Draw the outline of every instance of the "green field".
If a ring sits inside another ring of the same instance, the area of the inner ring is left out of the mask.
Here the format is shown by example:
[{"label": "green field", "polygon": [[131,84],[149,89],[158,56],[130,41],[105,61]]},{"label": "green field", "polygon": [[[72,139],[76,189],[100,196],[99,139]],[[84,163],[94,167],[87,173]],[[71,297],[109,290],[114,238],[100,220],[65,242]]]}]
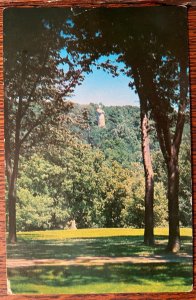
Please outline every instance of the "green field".
[{"label": "green field", "polygon": [[[143,244],[143,229],[89,229],[50,231],[24,232],[18,233],[18,243],[15,245],[8,245],[8,259],[18,259],[35,260],[44,259],[53,260],[61,259],[74,262],[70,265],[65,266],[53,265],[38,265],[34,266],[9,268],[8,273],[13,293],[33,293],[37,294],[42,293],[52,294],[67,293],[110,293],[114,292],[118,293],[129,292],[157,292],[190,291],[192,288],[192,232],[190,228],[181,230],[182,242],[181,252],[177,254],[166,254],[165,247],[167,243],[167,229],[157,229],[155,231],[156,244],[155,247],[150,247]],[[106,263],[79,265],[73,261],[81,257],[82,258],[86,257],[88,263],[88,257],[111,258],[126,258],[128,257],[136,259],[137,263]],[[158,263],[150,262],[150,258],[160,258],[167,261]],[[146,260],[141,262],[141,258]]]}]

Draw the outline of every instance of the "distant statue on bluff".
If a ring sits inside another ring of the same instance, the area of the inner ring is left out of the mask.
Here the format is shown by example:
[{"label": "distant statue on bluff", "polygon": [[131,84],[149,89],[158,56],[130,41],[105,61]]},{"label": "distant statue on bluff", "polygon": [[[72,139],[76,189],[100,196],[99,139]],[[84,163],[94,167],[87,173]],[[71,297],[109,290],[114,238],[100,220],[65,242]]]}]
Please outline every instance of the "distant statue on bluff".
[{"label": "distant statue on bluff", "polygon": [[103,128],[105,127],[105,113],[102,109],[100,105],[99,106],[96,110],[97,114],[97,117],[98,127]]}]

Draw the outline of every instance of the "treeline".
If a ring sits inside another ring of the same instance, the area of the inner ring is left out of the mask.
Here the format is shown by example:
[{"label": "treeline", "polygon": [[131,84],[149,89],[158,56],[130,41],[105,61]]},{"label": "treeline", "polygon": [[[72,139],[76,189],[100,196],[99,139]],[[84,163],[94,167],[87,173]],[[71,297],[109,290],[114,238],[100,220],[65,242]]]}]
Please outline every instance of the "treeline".
[{"label": "treeline", "polygon": [[[75,219],[78,228],[99,227],[131,227],[144,228],[144,203],[145,189],[144,172],[141,154],[140,119],[140,112],[138,107],[125,106],[121,107],[104,107],[106,118],[106,128],[97,127],[96,106],[92,104],[87,106],[76,105],[69,113],[66,119],[60,122],[58,126],[48,128],[45,134],[48,138],[47,147],[42,145],[34,149],[29,157],[23,155],[20,165],[20,174],[17,186],[18,190],[17,197],[17,230],[32,230],[65,228],[70,220]],[[152,153],[155,176],[154,214],[155,226],[168,226],[167,197],[166,193],[167,177],[162,156],[156,142],[155,129],[151,123],[150,137],[152,141]],[[180,154],[180,189],[179,193],[180,205],[180,221],[182,226],[191,226],[191,177],[190,136],[188,122],[185,127]]]}]

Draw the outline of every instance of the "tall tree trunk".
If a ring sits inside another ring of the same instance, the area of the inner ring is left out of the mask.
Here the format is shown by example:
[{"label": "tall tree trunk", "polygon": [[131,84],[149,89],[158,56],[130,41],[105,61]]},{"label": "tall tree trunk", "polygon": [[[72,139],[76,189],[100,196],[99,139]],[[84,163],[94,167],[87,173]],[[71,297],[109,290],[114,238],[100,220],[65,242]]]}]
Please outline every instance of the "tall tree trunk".
[{"label": "tall tree trunk", "polygon": [[17,239],[16,234],[16,192],[16,185],[18,174],[19,155],[20,149],[19,143],[17,143],[17,146],[15,151],[15,155],[14,162],[13,171],[9,180],[10,184],[8,186],[8,197],[9,217],[9,234],[8,239],[10,243],[16,243]]},{"label": "tall tree trunk", "polygon": [[[9,178],[8,193],[8,198],[9,216],[9,234],[8,239],[10,243],[15,243],[17,242],[16,231],[16,185],[18,174],[19,155],[20,151],[19,138],[19,131],[18,133],[16,136],[16,137],[18,141],[15,145],[16,145],[14,161],[13,170],[11,176],[10,180]],[[18,135],[18,139],[17,137]]]},{"label": "tall tree trunk", "polygon": [[169,238],[168,243],[167,250],[175,253],[179,251],[180,247],[180,239],[179,218],[179,201],[178,197],[179,191],[179,174],[178,163],[178,159],[176,159],[176,155],[173,150],[171,156],[171,157],[168,163],[168,200],[169,222]]},{"label": "tall tree trunk", "polygon": [[134,77],[135,84],[140,101],[140,108],[141,130],[141,136],[142,150],[143,162],[145,174],[145,214],[144,243],[147,245],[154,245],[154,215],[153,211],[154,195],[154,176],[151,157],[150,151],[149,128],[147,101],[145,94],[142,87],[140,87],[140,75],[138,70],[136,66],[132,65],[132,70]]},{"label": "tall tree trunk", "polygon": [[9,187],[8,196],[8,201],[9,219],[9,234],[8,239],[9,243],[16,243],[17,239],[16,234],[16,186],[15,182],[16,178],[15,177],[13,184]]},{"label": "tall tree trunk", "polygon": [[148,134],[149,128],[147,113],[146,113],[141,104],[141,117],[142,147],[142,151],[143,159],[145,174],[145,222],[144,239],[144,243],[147,245],[153,245],[154,243],[154,224],[153,211],[154,189],[154,177],[151,159],[150,153],[149,136]]},{"label": "tall tree trunk", "polygon": [[9,117],[8,100],[6,90],[5,93],[4,110],[5,130],[5,152],[6,172],[8,188],[8,212],[9,217],[8,221],[9,227],[9,233],[8,240],[10,243],[14,243],[17,241],[16,236],[16,176],[14,176],[12,167],[11,152],[11,141],[10,134],[9,121]]},{"label": "tall tree trunk", "polygon": [[11,149],[9,132],[8,123],[8,112],[9,114],[7,99],[4,101],[6,102],[5,107],[5,129],[8,131],[5,135],[6,139],[5,143],[6,161],[6,170],[8,182],[8,200],[9,222],[9,232],[8,241],[11,243],[16,243],[17,239],[16,234],[16,185],[18,174],[18,169],[20,150],[20,131],[21,127],[22,109],[22,96],[19,97],[19,102],[16,120],[16,127],[15,140],[14,147],[15,149],[13,162],[13,166],[12,168],[11,155]]},{"label": "tall tree trunk", "polygon": [[181,143],[183,130],[185,121],[185,115],[187,103],[188,85],[187,63],[186,59],[181,60],[180,69],[180,102],[178,112],[176,127],[172,145],[171,148],[171,154],[168,160],[167,166],[168,168],[168,198],[169,220],[169,238],[167,248],[167,250],[175,253],[179,251],[180,247],[180,239],[179,216],[179,177],[178,156],[179,152]]}]

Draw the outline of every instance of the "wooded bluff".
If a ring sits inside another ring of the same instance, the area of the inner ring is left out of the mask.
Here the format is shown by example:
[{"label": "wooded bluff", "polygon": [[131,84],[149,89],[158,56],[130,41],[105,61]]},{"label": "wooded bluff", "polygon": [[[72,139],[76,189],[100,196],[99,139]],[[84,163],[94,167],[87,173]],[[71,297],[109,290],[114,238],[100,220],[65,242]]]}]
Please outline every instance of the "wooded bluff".
[{"label": "wooded bluff", "polygon": [[[78,228],[103,227],[129,227],[144,228],[144,199],[145,191],[144,170],[142,162],[140,123],[140,107],[126,106],[103,106],[106,124],[105,128],[99,128],[97,124],[96,104],[87,105],[74,105],[67,115],[60,118],[58,124],[45,128],[42,137],[43,142],[32,148],[32,152],[27,155],[23,154],[20,165],[20,173],[18,181],[17,222],[17,230],[31,230],[65,228],[70,220],[75,219]],[[166,189],[167,183],[166,171],[161,152],[159,148],[153,122],[151,122],[149,130],[150,138],[150,144],[155,180],[154,210],[155,226],[168,226],[168,213]],[[191,202],[191,161],[189,120],[186,121],[179,158],[180,178],[180,189],[179,193],[180,205],[180,221],[182,226],[190,226],[192,213]]]}]

